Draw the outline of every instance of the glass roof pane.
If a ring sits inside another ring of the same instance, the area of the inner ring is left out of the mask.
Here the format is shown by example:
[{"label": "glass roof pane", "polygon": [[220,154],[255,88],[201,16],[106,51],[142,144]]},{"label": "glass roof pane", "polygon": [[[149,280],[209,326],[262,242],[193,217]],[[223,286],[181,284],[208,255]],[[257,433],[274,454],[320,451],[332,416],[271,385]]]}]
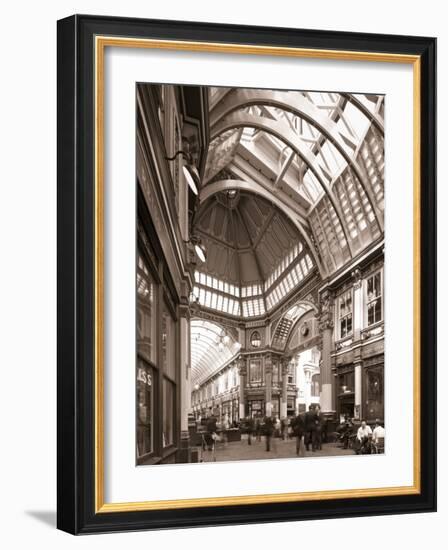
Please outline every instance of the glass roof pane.
[{"label": "glass roof pane", "polygon": [[221,326],[207,320],[193,319],[191,322],[191,331],[192,383],[199,384],[218,371],[238,354],[240,347],[240,343],[236,342],[232,335]]}]

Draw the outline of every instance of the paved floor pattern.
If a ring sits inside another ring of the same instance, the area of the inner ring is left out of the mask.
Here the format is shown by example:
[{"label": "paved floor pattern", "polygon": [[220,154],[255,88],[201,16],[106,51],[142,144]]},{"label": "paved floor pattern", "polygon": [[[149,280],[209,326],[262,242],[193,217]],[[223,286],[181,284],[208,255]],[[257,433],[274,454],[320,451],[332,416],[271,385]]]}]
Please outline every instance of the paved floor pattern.
[{"label": "paved floor pattern", "polygon": [[[247,439],[239,442],[221,443],[217,443],[215,452],[206,450],[202,454],[202,462],[208,462],[215,461],[219,462],[224,461],[234,461],[247,460],[289,458],[297,457],[296,450],[296,440],[289,440],[273,439],[271,445],[271,450],[267,453],[264,437],[259,442],[252,438],[252,444],[248,445]],[[329,443],[327,444],[322,444],[322,450],[314,451],[302,449],[301,457],[317,457],[345,455],[350,455],[355,456],[354,450],[342,449],[338,443]]]}]

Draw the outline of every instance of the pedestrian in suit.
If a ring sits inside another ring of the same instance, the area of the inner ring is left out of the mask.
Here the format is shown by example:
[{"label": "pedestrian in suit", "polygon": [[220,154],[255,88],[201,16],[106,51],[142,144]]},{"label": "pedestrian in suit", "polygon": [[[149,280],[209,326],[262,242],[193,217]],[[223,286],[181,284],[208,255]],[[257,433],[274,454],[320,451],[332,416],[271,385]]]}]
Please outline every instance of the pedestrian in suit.
[{"label": "pedestrian in suit", "polygon": [[248,445],[251,445],[252,443],[252,436],[254,432],[255,427],[255,423],[253,417],[248,417],[246,425],[247,425],[248,441]]},{"label": "pedestrian in suit", "polygon": [[309,404],[309,410],[305,414],[305,442],[306,450],[309,451],[309,447],[312,442],[313,433],[314,429],[314,406]]},{"label": "pedestrian in suit", "polygon": [[257,414],[255,421],[255,428],[256,442],[260,442],[261,440],[261,423],[262,425],[261,419],[259,414]]},{"label": "pedestrian in suit", "polygon": [[315,407],[313,420],[314,428],[312,434],[312,449],[314,453],[317,450],[322,450],[322,433],[323,419],[321,413],[320,406],[318,405]]},{"label": "pedestrian in suit", "polygon": [[293,432],[293,434],[296,438],[296,450],[297,456],[300,456],[301,441],[305,434],[305,415],[298,415],[293,417],[291,421],[291,425]]},{"label": "pedestrian in suit", "polygon": [[271,417],[267,416],[264,421],[264,429],[266,445],[266,450],[268,453],[271,449],[271,443],[272,437],[274,430],[274,423]]},{"label": "pedestrian in suit", "polygon": [[207,447],[209,451],[213,450],[214,441],[214,437],[216,433],[217,429],[217,419],[214,415],[213,412],[210,417],[207,419],[206,428],[206,433],[205,435],[206,439]]}]

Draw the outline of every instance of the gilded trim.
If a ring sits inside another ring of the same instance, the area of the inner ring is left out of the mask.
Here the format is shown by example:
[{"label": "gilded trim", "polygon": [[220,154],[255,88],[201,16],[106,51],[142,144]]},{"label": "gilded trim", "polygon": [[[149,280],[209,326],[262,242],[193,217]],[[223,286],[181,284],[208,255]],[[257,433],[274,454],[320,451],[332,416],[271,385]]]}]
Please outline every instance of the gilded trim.
[{"label": "gilded trim", "polygon": [[[251,504],[307,501],[419,494],[421,490],[421,480],[420,371],[421,367],[420,352],[420,300],[421,240],[420,185],[421,146],[420,139],[421,109],[420,93],[421,81],[421,65],[420,56],[383,53],[277,47],[234,44],[96,36],[95,42],[95,276],[95,513],[121,512]],[[104,53],[106,47],[141,48],[255,55],[281,56],[322,59],[413,64],[413,113],[414,226],[413,230],[414,244],[413,288],[414,304],[414,419],[414,482],[412,486],[292,493],[287,493],[155,501],[104,503],[104,288],[104,78]]]},{"label": "gilded trim", "polygon": [[95,50],[95,193],[95,510],[99,510],[104,502],[104,49],[97,46]]},{"label": "gilded trim", "polygon": [[413,113],[414,145],[413,149],[414,171],[414,210],[413,214],[414,224],[413,228],[414,234],[414,241],[413,245],[414,255],[413,275],[414,337],[414,380],[414,462],[414,484],[420,494],[421,486],[421,458],[420,454],[421,444],[421,334],[420,330],[421,324],[421,86],[421,62],[419,57],[413,64]]}]

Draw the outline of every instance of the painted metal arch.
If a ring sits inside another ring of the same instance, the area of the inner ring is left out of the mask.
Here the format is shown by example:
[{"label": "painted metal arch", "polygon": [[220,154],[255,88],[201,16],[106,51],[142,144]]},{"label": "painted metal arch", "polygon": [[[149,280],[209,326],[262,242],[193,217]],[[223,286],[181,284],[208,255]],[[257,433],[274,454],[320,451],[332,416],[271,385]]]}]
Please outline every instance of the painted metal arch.
[{"label": "painted metal arch", "polygon": [[[288,92],[272,90],[236,88],[214,107],[211,113],[210,125],[213,126],[223,118],[232,112],[249,106],[258,105],[267,105],[279,108],[292,113],[306,120],[313,126],[318,127],[316,124],[322,124],[323,118],[331,124],[327,125],[332,132],[336,124],[332,119],[322,114],[321,110],[319,109],[303,96],[298,95],[294,96],[294,104],[291,104],[291,96]],[[350,94],[342,93],[341,96],[350,103],[372,122],[382,135],[384,135],[384,122],[380,116],[368,110],[366,106],[355,97]]]},{"label": "painted metal arch", "polygon": [[[345,145],[349,144],[355,150],[357,145],[341,135],[335,122],[324,114],[303,96],[294,97],[294,105],[291,104],[291,96],[286,92],[258,90],[237,89],[223,101],[212,111],[211,116],[212,139],[235,126],[229,126],[235,115],[252,117],[248,113],[240,113],[241,109],[254,105],[269,105],[292,113],[302,118],[321,132],[334,145],[341,155],[352,168],[365,192],[376,218],[381,231],[383,231],[384,225],[381,213],[378,209],[372,193],[361,168],[354,158],[345,150]],[[313,158],[306,159],[299,155],[309,166],[320,173],[320,167],[314,160],[314,155],[309,152]],[[301,143],[300,138],[285,126],[297,144]],[[310,150],[304,144],[302,149]],[[359,100],[354,105],[358,108]],[[265,118],[271,124],[272,120]],[[383,126],[381,131],[385,132]],[[256,117],[262,119],[265,117]]]},{"label": "painted metal arch", "polygon": [[258,183],[241,180],[226,179],[214,182],[205,186],[201,191],[199,196],[199,200],[201,204],[205,203],[212,196],[224,191],[233,189],[253,193],[259,195],[268,200],[278,208],[293,224],[296,227],[306,243],[313,257],[314,262],[323,278],[326,276],[326,271],[321,263],[316,250],[309,236],[305,227],[299,218],[299,214],[290,206],[284,202],[276,195]]},{"label": "painted metal arch", "polygon": [[[329,186],[321,174],[320,168],[313,154],[306,145],[300,142],[294,132],[285,124],[262,117],[245,113],[236,112],[231,114],[214,127],[212,131],[212,139],[231,128],[240,127],[250,127],[262,130],[276,137],[287,145],[307,164],[328,197],[335,211],[340,223],[352,257],[354,253],[347,224],[337,201]],[[374,200],[370,200],[373,206],[375,214]]]}]

